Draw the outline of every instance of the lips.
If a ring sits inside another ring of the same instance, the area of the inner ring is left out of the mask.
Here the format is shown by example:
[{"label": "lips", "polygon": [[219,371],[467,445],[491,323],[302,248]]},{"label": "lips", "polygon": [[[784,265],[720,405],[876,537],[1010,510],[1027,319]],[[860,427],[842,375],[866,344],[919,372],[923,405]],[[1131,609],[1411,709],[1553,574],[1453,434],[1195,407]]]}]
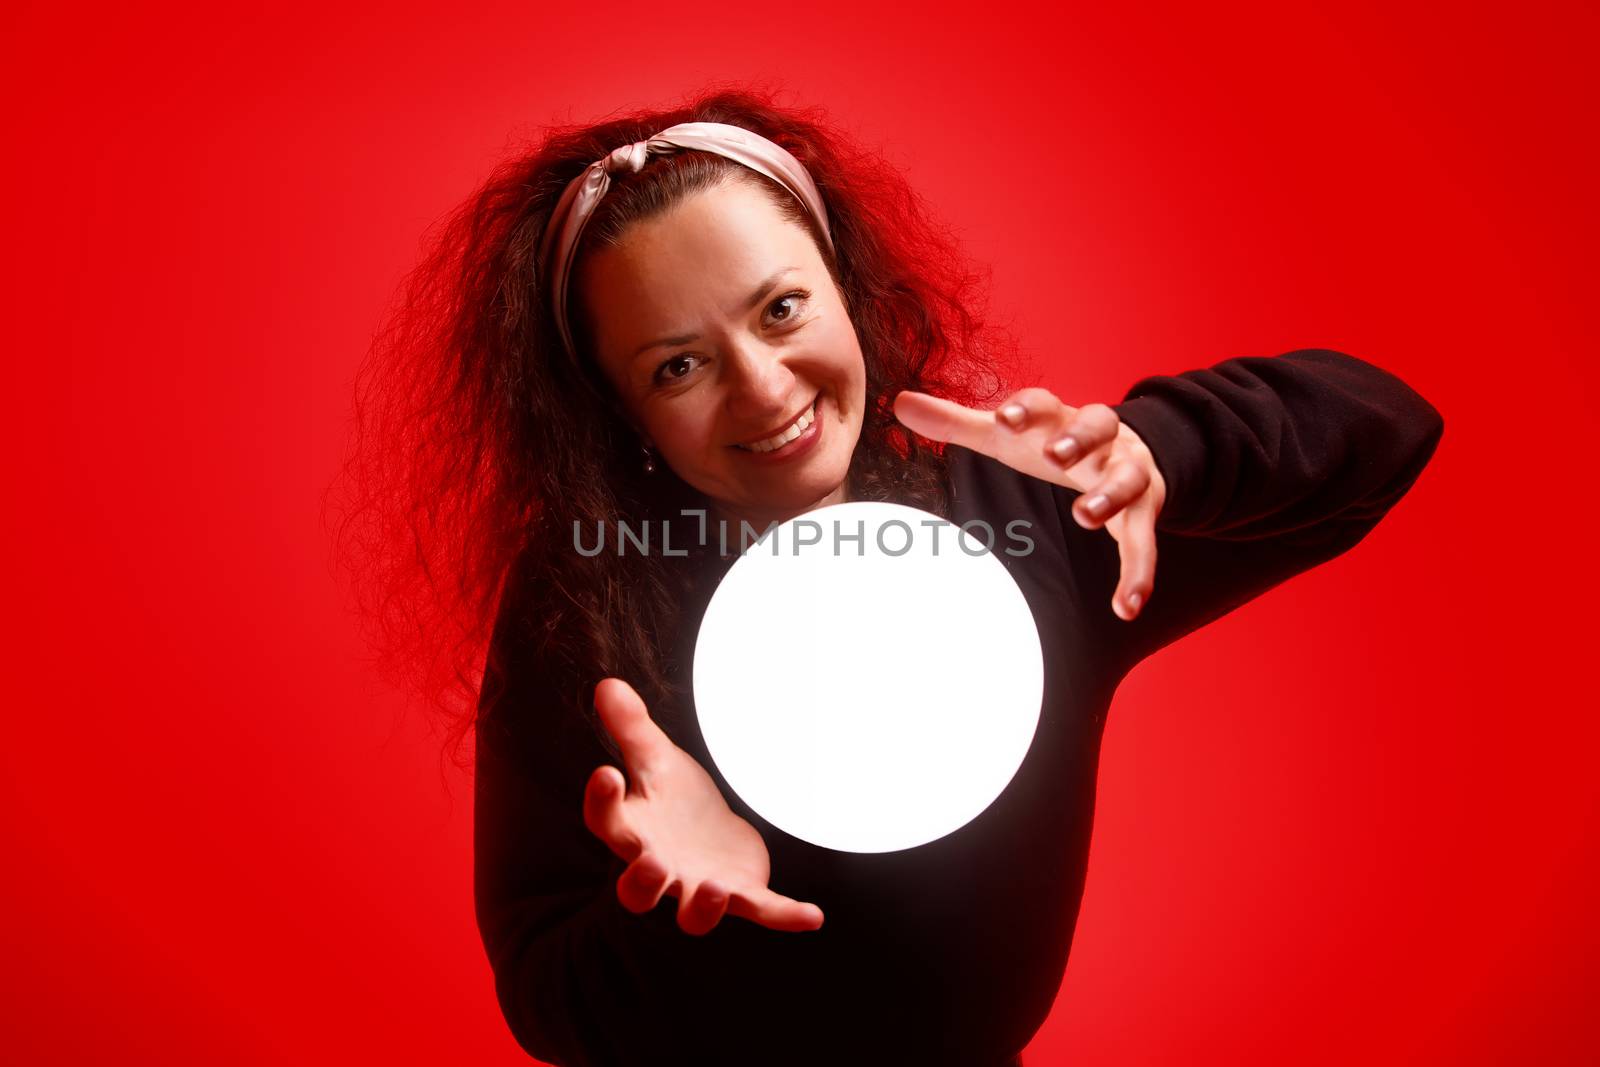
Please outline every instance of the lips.
[{"label": "lips", "polygon": [[793,427],[795,423],[804,418],[806,413],[816,411],[816,403],[821,394],[816,397],[811,397],[811,401],[790,416],[789,420],[774,430],[733,446],[733,448],[743,448],[747,451],[754,451],[756,446],[771,442],[771,438],[777,437]]}]

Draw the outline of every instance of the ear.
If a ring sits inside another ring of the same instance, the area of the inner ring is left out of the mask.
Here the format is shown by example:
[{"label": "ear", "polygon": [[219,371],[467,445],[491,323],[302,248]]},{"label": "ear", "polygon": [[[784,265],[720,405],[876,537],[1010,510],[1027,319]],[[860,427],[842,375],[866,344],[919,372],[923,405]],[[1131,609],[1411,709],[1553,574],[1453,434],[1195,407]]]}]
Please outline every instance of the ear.
[{"label": "ear", "polygon": [[648,444],[647,435],[638,422],[618,397],[614,389],[607,383],[602,394],[603,402],[613,416],[625,426],[636,437]]},{"label": "ear", "polygon": [[654,449],[656,444],[653,439],[631,415],[621,409],[620,404],[617,409],[618,415],[641,446]]},{"label": "ear", "polygon": [[619,404],[615,404],[615,408],[617,415],[640,443],[646,447],[654,448],[654,443],[650,436],[636,419]]}]

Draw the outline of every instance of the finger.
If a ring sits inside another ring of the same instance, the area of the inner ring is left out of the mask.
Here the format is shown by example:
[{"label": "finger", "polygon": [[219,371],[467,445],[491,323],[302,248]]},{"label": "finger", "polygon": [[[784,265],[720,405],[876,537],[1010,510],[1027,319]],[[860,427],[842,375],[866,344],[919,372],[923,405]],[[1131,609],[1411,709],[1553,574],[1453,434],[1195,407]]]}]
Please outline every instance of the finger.
[{"label": "finger", "polygon": [[606,678],[597,685],[594,702],[604,727],[620,748],[629,776],[640,791],[648,791],[650,770],[665,751],[672,747],[671,740],[650,717],[643,700],[629,684],[618,678]]},{"label": "finger", "polygon": [[1071,410],[1048,390],[1041,388],[1027,388],[1014,393],[998,406],[994,415],[1001,423],[1017,433],[1037,425],[1054,426],[1065,420]]},{"label": "finger", "polygon": [[1046,447],[1047,455],[1065,467],[1073,465],[1095,450],[1113,442],[1118,436],[1120,419],[1115,410],[1103,403],[1092,403],[1078,409],[1070,419],[1062,436],[1052,439]]},{"label": "finger", "polygon": [[945,399],[913,391],[903,391],[895,397],[894,412],[900,422],[915,433],[930,439],[956,444],[991,457],[1019,471],[1040,478],[1062,481],[1058,465],[1039,454],[1039,446],[1005,424],[998,412],[970,408]]},{"label": "finger", "polygon": [[623,775],[614,766],[604,765],[592,772],[586,785],[583,807],[584,822],[588,829],[622,859],[631,861],[637,857],[642,849],[638,834],[627,821],[623,805],[626,789]]},{"label": "finger", "polygon": [[688,899],[680,902],[677,919],[680,927],[685,933],[695,936],[700,936],[710,932],[721,919],[728,909],[731,894],[719,883],[709,879],[701,883]]},{"label": "finger", "polygon": [[[895,397],[894,411],[901,423],[922,436],[959,445],[988,456],[1022,473],[1076,489],[1082,487],[1076,475],[1063,469],[1062,465],[1044,453],[1040,435],[1047,432],[1043,419],[1049,412],[1038,412],[1039,421],[1020,434],[1004,423],[997,412],[974,409],[940,398],[912,391],[903,391]],[[1062,404],[1059,419],[1075,409]]]},{"label": "finger", "polygon": [[820,928],[823,922],[823,913],[816,905],[797,901],[764,888],[750,893],[735,892],[731,897],[728,908],[729,913],[775,930],[794,932],[809,931]]},{"label": "finger", "polygon": [[1074,501],[1073,513],[1078,523],[1088,529],[1096,529],[1143,494],[1149,488],[1150,478],[1144,464],[1125,458],[1114,463],[1106,470],[1102,479]]},{"label": "finger", "polygon": [[894,414],[901,423],[926,438],[958,444],[979,451],[990,452],[985,446],[997,431],[996,414],[967,407],[945,399],[914,391],[901,391],[895,398],[893,405]]},{"label": "finger", "polygon": [[1119,584],[1113,596],[1112,611],[1127,622],[1137,618],[1147,602],[1152,591],[1157,558],[1157,542],[1155,528],[1155,508],[1142,501],[1124,512],[1125,521],[1117,537],[1121,568]]},{"label": "finger", "polygon": [[650,911],[658,904],[670,881],[669,873],[665,866],[651,854],[646,852],[641,854],[632,862],[618,879],[617,892],[619,900],[628,910],[641,914]]}]

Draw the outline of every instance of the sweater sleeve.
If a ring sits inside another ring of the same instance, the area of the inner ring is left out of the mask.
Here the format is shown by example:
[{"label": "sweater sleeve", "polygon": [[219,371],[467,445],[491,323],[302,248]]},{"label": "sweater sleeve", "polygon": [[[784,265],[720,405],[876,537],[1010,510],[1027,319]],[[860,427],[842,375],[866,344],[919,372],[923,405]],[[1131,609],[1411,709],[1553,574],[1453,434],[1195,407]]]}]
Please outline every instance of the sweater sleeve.
[{"label": "sweater sleeve", "polygon": [[645,917],[623,910],[615,895],[615,880],[625,866],[582,823],[582,796],[588,776],[601,763],[615,763],[590,725],[558,697],[567,681],[547,667],[530,637],[525,612],[538,610],[538,604],[508,597],[495,630],[486,669],[476,739],[474,830],[474,888],[477,919],[501,1010],[516,1041],[534,1057],[558,1065],[627,1063],[636,1059],[629,1034],[671,1039],[673,1024],[650,991],[660,981],[658,955],[663,907]]},{"label": "sweater sleeve", "polygon": [[1055,486],[1058,509],[1081,571],[1096,575],[1085,592],[1100,599],[1089,614],[1126,669],[1163,646],[1221,616],[1294,575],[1332,559],[1357,544],[1414,484],[1443,435],[1442,415],[1396,376],[1350,355],[1315,348],[1273,357],[1238,358],[1175,376],[1151,376],[1136,383],[1115,410],[1150,449],[1167,485],[1167,496],[1157,523],[1157,556],[1154,587],[1143,612],[1131,623],[1116,618],[1109,609],[1120,568],[1115,541],[1103,531],[1084,531],[1069,512],[1077,492]]}]

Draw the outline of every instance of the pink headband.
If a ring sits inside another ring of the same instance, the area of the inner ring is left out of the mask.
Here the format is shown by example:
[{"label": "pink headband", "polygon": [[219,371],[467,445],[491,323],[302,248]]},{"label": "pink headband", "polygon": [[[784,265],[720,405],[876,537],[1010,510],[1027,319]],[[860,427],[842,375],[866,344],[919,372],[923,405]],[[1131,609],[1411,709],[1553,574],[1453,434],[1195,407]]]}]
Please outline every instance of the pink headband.
[{"label": "pink headband", "polygon": [[687,149],[711,152],[733,160],[773,180],[789,191],[812,214],[832,251],[833,245],[825,208],[818,189],[803,165],[785,149],[760,135],[726,123],[690,122],[672,126],[647,139],[617,148],[606,157],[595,162],[568,184],[549,222],[540,249],[540,262],[549,284],[556,324],[569,353],[576,354],[567,317],[567,296],[571,269],[581,232],[611,184],[611,173],[640,171],[650,157]]}]

